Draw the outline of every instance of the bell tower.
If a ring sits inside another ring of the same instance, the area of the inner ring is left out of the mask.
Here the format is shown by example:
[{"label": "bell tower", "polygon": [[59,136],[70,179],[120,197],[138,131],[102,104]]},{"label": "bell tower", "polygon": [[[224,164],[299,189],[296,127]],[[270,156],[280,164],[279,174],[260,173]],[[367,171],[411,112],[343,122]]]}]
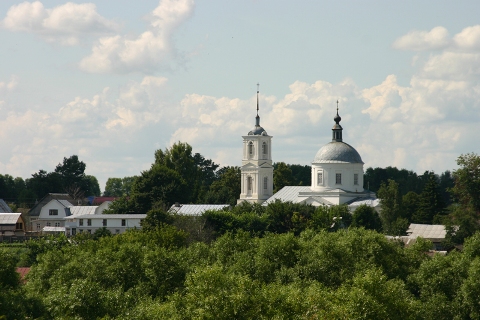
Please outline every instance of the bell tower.
[{"label": "bell tower", "polygon": [[265,129],[260,126],[259,107],[259,84],[257,84],[257,114],[255,118],[255,126],[246,136],[242,136],[243,140],[243,154],[241,170],[241,191],[240,198],[237,202],[247,201],[253,203],[262,203],[273,195],[273,169],[271,153],[272,147],[272,136],[269,136]]}]

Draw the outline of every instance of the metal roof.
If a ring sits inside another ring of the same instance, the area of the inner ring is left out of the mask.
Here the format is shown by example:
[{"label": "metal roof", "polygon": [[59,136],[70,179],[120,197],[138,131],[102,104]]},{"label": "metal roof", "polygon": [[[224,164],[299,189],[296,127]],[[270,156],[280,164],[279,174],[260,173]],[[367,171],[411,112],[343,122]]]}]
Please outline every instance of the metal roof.
[{"label": "metal roof", "polygon": [[11,209],[3,199],[0,199],[0,213],[13,213]]},{"label": "metal roof", "polygon": [[361,205],[366,205],[371,207],[375,207],[379,206],[380,202],[380,199],[376,199],[370,198],[368,199],[356,200],[350,203],[349,206],[349,207],[353,207],[355,208],[360,206]]},{"label": "metal roof", "polygon": [[70,219],[144,219],[146,216],[146,214],[95,214],[85,214],[87,215],[69,216],[63,219],[69,220]]},{"label": "metal roof", "polygon": [[69,208],[71,215],[75,216],[84,215],[88,215],[95,214],[95,210],[96,210],[98,206],[73,206]]},{"label": "metal roof", "polygon": [[359,154],[353,147],[348,144],[344,142],[336,141],[332,141],[321,148],[317,153],[312,163],[359,163],[364,164]]},{"label": "metal roof", "polygon": [[59,227],[45,226],[42,230],[42,231],[47,232],[65,232],[65,227]]},{"label": "metal roof", "polygon": [[0,225],[15,225],[20,217],[21,215],[21,213],[0,213]]},{"label": "metal roof", "polygon": [[62,200],[56,199],[57,201],[65,207],[71,207],[74,205],[71,203],[67,200]]},{"label": "metal roof", "polygon": [[172,206],[169,210],[169,212],[178,214],[183,215],[198,216],[202,215],[205,211],[210,210],[221,210],[230,206],[227,204],[222,204],[218,205],[210,204],[185,204],[178,206],[172,205]]},{"label": "metal roof", "polygon": [[285,186],[262,204],[266,205],[275,202],[277,199],[282,201],[283,202],[291,202],[296,203],[302,201],[306,199],[304,196],[300,200],[298,196],[300,192],[310,192],[312,191],[310,186]]},{"label": "metal roof", "polygon": [[419,224],[415,224],[411,223],[407,231],[410,238],[414,238],[421,237],[425,239],[441,241],[441,240],[445,239],[446,234],[446,230],[444,225],[435,225]]}]

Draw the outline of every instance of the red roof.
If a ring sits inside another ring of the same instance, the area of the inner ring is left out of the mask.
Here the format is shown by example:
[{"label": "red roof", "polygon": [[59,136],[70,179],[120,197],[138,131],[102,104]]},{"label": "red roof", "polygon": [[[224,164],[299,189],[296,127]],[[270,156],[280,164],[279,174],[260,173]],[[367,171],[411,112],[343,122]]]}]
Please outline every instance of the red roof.
[{"label": "red roof", "polygon": [[95,197],[93,200],[92,205],[99,205],[107,201],[113,201],[119,198],[117,197]]},{"label": "red roof", "polygon": [[17,267],[16,270],[16,272],[20,274],[20,279],[22,283],[25,283],[25,277],[30,271],[30,267]]}]

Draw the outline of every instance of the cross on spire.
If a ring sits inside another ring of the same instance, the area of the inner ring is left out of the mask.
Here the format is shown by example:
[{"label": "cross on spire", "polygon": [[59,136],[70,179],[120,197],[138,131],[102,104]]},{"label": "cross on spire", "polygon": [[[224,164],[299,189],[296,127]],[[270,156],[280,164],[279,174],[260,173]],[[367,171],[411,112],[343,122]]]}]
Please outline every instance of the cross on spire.
[{"label": "cross on spire", "polygon": [[337,99],[337,116],[338,114],[339,106],[338,108],[339,101]]},{"label": "cross on spire", "polygon": [[259,83],[257,83],[257,115],[258,117],[259,105]]}]

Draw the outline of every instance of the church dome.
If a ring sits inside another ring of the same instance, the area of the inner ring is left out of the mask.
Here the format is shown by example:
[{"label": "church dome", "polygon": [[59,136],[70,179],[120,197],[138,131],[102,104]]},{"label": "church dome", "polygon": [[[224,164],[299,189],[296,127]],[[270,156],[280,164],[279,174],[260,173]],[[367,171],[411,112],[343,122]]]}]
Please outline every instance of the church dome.
[{"label": "church dome", "polygon": [[353,147],[346,143],[339,141],[332,141],[321,148],[317,153],[312,163],[359,163],[363,164],[361,157],[357,151]]},{"label": "church dome", "polygon": [[247,134],[250,135],[264,135],[264,136],[268,135],[264,128],[258,125],[257,125]]}]

